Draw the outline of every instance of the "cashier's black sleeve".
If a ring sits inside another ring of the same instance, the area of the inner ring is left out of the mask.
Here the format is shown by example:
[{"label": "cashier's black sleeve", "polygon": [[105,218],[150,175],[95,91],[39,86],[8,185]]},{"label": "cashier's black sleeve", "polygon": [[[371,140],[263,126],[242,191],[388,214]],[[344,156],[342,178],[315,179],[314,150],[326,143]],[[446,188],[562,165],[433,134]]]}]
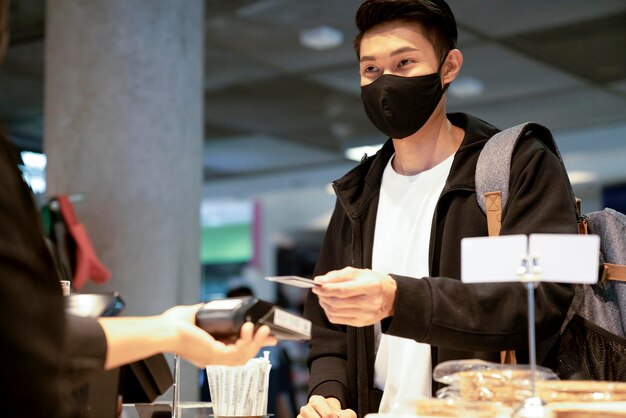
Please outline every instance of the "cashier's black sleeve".
[{"label": "cashier's black sleeve", "polygon": [[69,376],[73,386],[77,386],[87,381],[93,372],[104,370],[107,348],[106,336],[102,327],[95,318],[87,318],[70,315],[66,315],[66,336],[64,348],[65,360],[65,373]]},{"label": "cashier's black sleeve", "polygon": [[2,417],[39,417],[54,418],[62,416],[60,396],[63,335],[64,329],[63,297],[52,259],[44,242],[38,216],[31,192],[23,181],[17,165],[17,160],[11,143],[0,132],[0,362],[0,401],[2,405]]}]

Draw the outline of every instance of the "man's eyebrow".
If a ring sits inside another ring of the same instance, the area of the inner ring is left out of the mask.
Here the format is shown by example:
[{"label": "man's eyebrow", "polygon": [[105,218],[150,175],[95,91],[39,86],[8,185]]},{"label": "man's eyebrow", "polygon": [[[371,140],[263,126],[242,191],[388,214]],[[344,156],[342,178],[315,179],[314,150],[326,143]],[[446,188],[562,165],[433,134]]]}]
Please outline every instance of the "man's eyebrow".
[{"label": "man's eyebrow", "polygon": [[418,48],[410,47],[406,46],[408,47],[403,47],[396,50],[391,53],[390,52],[390,56],[393,56],[401,54],[407,52],[415,52],[420,50]]},{"label": "man's eyebrow", "polygon": [[[389,56],[394,56],[408,52],[420,51],[419,50],[419,49],[412,47],[407,46],[395,50],[390,53]],[[375,61],[376,58],[373,56],[363,56],[360,58],[360,62],[369,61]]]}]

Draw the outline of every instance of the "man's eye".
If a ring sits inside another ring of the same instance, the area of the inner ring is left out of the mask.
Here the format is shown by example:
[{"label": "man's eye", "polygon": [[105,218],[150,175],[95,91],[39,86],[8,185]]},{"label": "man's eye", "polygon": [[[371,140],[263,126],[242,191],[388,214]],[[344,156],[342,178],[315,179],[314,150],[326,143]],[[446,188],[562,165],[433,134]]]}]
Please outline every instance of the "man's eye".
[{"label": "man's eye", "polygon": [[371,73],[377,71],[377,68],[373,66],[368,66],[363,68],[363,73]]}]

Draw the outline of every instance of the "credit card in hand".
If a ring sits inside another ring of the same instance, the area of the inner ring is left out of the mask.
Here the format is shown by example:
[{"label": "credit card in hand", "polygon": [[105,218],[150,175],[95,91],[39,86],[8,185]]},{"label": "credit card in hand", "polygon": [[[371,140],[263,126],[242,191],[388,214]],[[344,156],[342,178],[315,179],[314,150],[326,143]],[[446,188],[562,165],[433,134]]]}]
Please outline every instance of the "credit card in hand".
[{"label": "credit card in hand", "polygon": [[306,278],[292,275],[286,276],[269,276],[265,277],[266,280],[303,288],[312,288],[321,284],[316,283],[311,279]]}]

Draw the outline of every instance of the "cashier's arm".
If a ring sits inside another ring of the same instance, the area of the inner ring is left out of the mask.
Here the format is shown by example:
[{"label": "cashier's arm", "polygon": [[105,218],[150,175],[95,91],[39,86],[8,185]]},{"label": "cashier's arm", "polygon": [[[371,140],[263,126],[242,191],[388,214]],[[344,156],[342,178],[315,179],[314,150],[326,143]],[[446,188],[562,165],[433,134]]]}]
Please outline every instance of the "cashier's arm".
[{"label": "cashier's arm", "polygon": [[244,363],[255,355],[261,347],[275,344],[276,340],[269,336],[270,330],[266,326],[260,327],[255,334],[253,324],[247,323],[242,327],[240,337],[236,343],[227,345],[215,340],[206,332],[195,325],[195,314],[201,305],[179,306],[172,308],[157,316],[109,318],[102,318],[98,320],[105,333],[107,341],[107,349],[105,368],[110,369],[145,358],[158,353],[165,352],[175,353],[199,367],[211,364],[236,365]]},{"label": "cashier's arm", "polygon": [[341,403],[335,398],[331,397],[325,398],[321,396],[313,395],[309,400],[308,404],[300,408],[300,412],[297,418],[356,418],[356,413],[350,409],[341,409]]}]

